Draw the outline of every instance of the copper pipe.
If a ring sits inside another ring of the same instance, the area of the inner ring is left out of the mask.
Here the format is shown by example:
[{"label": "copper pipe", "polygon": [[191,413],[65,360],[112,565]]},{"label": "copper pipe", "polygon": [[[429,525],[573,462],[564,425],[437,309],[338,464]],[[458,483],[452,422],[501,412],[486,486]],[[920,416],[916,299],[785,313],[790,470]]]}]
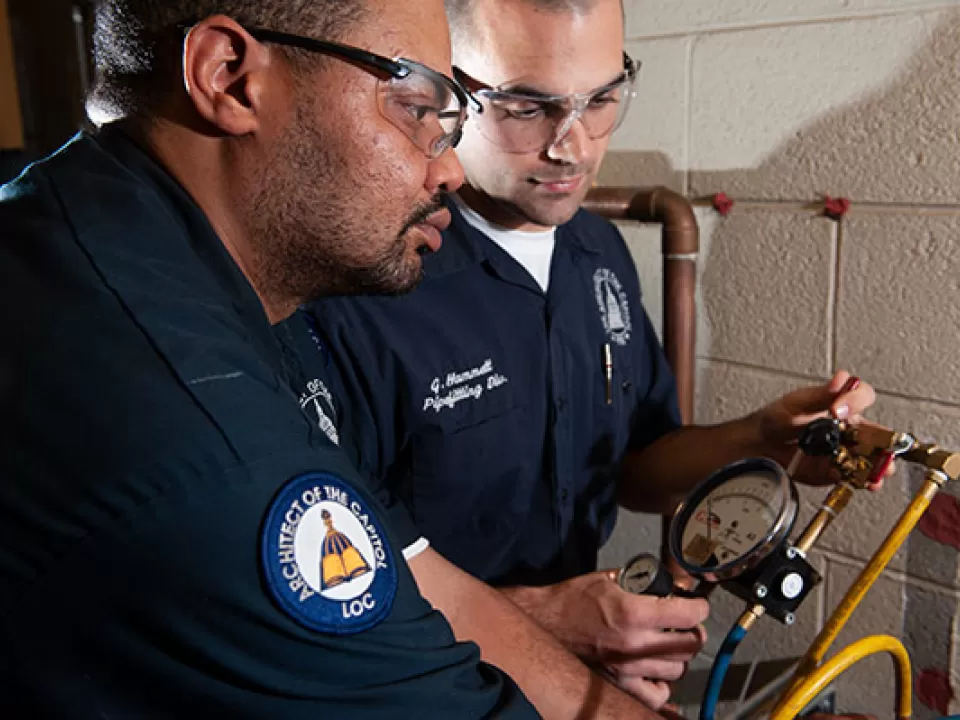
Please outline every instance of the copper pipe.
[{"label": "copper pipe", "polygon": [[696,289],[696,262],[699,249],[699,230],[692,207],[683,196],[664,187],[642,188],[597,187],[590,190],[583,204],[584,208],[612,220],[626,220],[662,224],[663,284],[663,342],[666,355],[676,377],[681,418],[685,424],[693,423],[694,414],[696,317],[695,295]]}]

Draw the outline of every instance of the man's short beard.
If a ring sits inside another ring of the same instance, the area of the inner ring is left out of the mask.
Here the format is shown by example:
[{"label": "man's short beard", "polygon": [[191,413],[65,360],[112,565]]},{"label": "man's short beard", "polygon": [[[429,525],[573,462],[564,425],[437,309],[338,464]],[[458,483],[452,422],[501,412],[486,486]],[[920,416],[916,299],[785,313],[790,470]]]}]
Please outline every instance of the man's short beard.
[{"label": "man's short beard", "polygon": [[[259,265],[262,283],[267,290],[298,304],[328,296],[368,294],[400,294],[411,291],[421,279],[423,269],[410,267],[411,261],[406,260],[406,245],[402,236],[397,235],[387,249],[372,262],[356,261],[336,251],[343,245],[330,243],[330,238],[343,238],[344,227],[331,227],[330,232],[323,237],[304,231],[289,232],[282,238],[276,233],[261,245]],[[364,239],[355,236],[354,242],[358,244]]]},{"label": "man's short beard", "polygon": [[[401,234],[396,236],[389,248],[371,265],[351,265],[335,261],[328,266],[324,282],[318,283],[314,280],[310,299],[333,295],[359,295],[364,294],[387,295],[399,295],[412,291],[422,278],[422,267],[411,268],[411,262],[406,260],[406,244]],[[305,282],[310,279],[305,277]]]},{"label": "man's short beard", "polygon": [[[296,121],[277,142],[270,162],[257,177],[252,202],[247,204],[248,226],[253,228],[255,247],[255,268],[251,269],[258,292],[273,302],[294,305],[331,295],[378,294],[399,294],[410,291],[420,280],[422,273],[418,258],[407,258],[405,235],[409,228],[421,222],[439,207],[437,202],[416,209],[386,247],[373,256],[364,248],[384,241],[375,234],[387,232],[357,203],[369,197],[374,204],[376,187],[388,188],[394,182],[391,177],[359,172],[359,178],[351,185],[352,167],[334,151],[305,116],[311,110],[302,107]],[[358,192],[356,187],[365,182],[374,185],[370,193]]]},{"label": "man's short beard", "polygon": [[[441,195],[437,195],[428,203],[419,205],[410,215],[388,250],[372,265],[362,266],[341,265],[339,269],[343,283],[343,289],[333,294],[344,295],[366,294],[401,295],[410,292],[419,284],[423,276],[422,265],[413,271],[405,261],[406,247],[405,236],[413,227],[422,223],[444,207]],[[418,250],[421,255],[430,250],[424,246]]]}]

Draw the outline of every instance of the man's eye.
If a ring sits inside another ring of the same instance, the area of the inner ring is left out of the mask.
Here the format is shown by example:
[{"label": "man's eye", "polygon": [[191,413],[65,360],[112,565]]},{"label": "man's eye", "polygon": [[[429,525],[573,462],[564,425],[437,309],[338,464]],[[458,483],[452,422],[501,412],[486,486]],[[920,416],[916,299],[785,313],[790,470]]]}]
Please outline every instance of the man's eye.
[{"label": "man's eye", "polygon": [[507,111],[509,115],[517,119],[534,119],[543,115],[543,109],[534,107],[536,108],[531,108],[511,109]]},{"label": "man's eye", "polygon": [[590,100],[590,106],[598,108],[618,103],[620,98],[612,94],[605,94],[603,95],[596,96]]},{"label": "man's eye", "polygon": [[541,117],[546,113],[541,104],[525,102],[504,102],[497,105],[508,117],[515,119],[526,120],[536,119]]},{"label": "man's eye", "polygon": [[410,104],[406,104],[405,109],[412,117],[418,121],[422,121],[431,111],[431,108],[422,105]]},{"label": "man's eye", "polygon": [[441,113],[442,109],[433,104],[425,104],[423,101],[409,100],[400,104],[404,111],[417,121],[421,122],[432,116],[437,116]]},{"label": "man's eye", "polygon": [[437,115],[445,109],[439,106],[437,98],[430,94],[422,92],[405,92],[403,93],[395,93],[391,99],[392,103],[400,108],[405,113],[417,121],[422,121],[432,115]]}]

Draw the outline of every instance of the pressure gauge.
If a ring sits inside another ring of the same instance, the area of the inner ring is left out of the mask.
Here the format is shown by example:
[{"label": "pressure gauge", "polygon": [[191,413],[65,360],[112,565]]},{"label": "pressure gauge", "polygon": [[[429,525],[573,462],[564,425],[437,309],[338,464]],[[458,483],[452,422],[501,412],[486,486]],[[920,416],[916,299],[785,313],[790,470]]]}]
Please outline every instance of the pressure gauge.
[{"label": "pressure gauge", "polygon": [[737,576],[759,563],[786,539],[796,518],[798,503],[796,488],[780,464],[765,458],[753,458],[731,464],[714,473],[694,489],[674,516],[669,532],[669,548],[681,567],[693,576],[712,582],[720,582]]},{"label": "pressure gauge", "polygon": [[618,575],[618,582],[621,588],[628,592],[639,595],[643,594],[661,597],[665,597],[671,594],[673,590],[673,577],[656,556],[646,553],[634,557],[623,566]]}]

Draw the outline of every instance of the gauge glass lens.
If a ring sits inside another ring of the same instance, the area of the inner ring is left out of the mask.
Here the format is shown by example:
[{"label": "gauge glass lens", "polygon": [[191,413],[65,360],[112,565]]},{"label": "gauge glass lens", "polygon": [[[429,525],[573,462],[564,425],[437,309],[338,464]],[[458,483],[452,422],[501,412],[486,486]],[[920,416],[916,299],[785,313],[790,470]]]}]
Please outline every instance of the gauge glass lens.
[{"label": "gauge glass lens", "polygon": [[634,594],[643,594],[655,580],[660,569],[660,565],[658,559],[652,556],[640,556],[624,568],[620,584],[623,589]]},{"label": "gauge glass lens", "polygon": [[682,541],[683,558],[687,563],[707,569],[723,566],[741,559],[766,540],[774,528],[784,502],[783,489],[779,478],[771,472],[751,471],[727,481],[710,491],[691,512],[683,532]]}]

